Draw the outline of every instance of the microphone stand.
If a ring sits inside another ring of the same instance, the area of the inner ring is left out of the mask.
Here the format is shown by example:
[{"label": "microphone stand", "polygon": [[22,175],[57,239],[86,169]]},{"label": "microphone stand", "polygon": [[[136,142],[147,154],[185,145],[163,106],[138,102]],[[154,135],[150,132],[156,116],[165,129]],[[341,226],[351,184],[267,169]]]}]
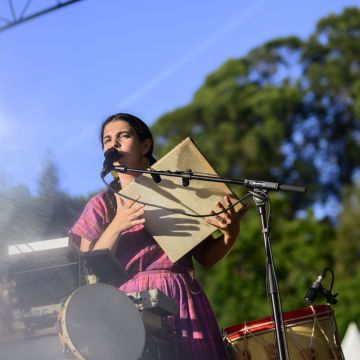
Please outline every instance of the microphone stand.
[{"label": "microphone stand", "polygon": [[218,182],[243,186],[252,189],[261,189],[275,191],[298,192],[302,193],[307,191],[305,187],[282,184],[275,182],[262,181],[256,180],[223,178],[218,176],[208,175],[207,176],[194,174],[190,169],[183,171],[172,171],[168,170],[164,171],[160,171],[152,169],[137,169],[129,168],[123,164],[119,166],[114,166],[106,171],[105,173],[101,173],[102,179],[109,171],[115,171],[121,173],[133,172],[138,173],[145,173],[151,175],[155,182],[161,182],[161,175],[172,177],[181,177],[183,186],[188,186],[191,180],[198,180],[214,182]]},{"label": "microphone stand", "polygon": [[268,219],[266,217],[266,210],[265,206],[268,195],[266,190],[260,190],[256,188],[254,190],[249,192],[253,195],[253,199],[258,209],[261,223],[265,247],[266,265],[266,285],[267,293],[271,301],[271,307],[273,320],[275,323],[275,338],[277,343],[278,357],[274,354],[274,358],[278,358],[281,360],[286,360],[289,356],[287,347],[285,327],[283,322],[281,304],[279,289],[275,271],[270,240],[269,231],[270,231]]},{"label": "microphone stand", "polygon": [[[272,316],[275,323],[275,335],[277,346],[277,352],[279,360],[285,360],[289,358],[286,342],[286,338],[281,306],[280,295],[275,270],[270,242],[269,229],[269,224],[266,215],[266,211],[265,204],[268,198],[267,191],[305,192],[307,188],[297,186],[282,184],[275,182],[262,181],[245,179],[232,179],[215,176],[194,175],[190,169],[183,171],[159,171],[151,169],[131,169],[125,166],[121,165],[119,166],[114,166],[113,170],[123,173],[130,172],[150,174],[155,182],[161,182],[161,176],[181,177],[183,186],[188,186],[191,179],[214,182],[218,182],[243,186],[249,189],[249,193],[252,195],[259,212],[265,246],[266,264],[266,287],[268,295],[271,300],[271,304]],[[102,172],[101,177],[107,175]]]}]

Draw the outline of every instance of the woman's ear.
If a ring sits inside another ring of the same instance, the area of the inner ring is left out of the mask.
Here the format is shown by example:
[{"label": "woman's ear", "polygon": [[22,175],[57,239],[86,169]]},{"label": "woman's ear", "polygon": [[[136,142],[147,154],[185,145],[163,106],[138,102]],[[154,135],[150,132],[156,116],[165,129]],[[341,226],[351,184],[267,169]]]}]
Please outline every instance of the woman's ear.
[{"label": "woman's ear", "polygon": [[147,154],[150,149],[152,145],[152,140],[148,138],[149,139],[145,139],[142,144],[143,148],[143,155]]}]

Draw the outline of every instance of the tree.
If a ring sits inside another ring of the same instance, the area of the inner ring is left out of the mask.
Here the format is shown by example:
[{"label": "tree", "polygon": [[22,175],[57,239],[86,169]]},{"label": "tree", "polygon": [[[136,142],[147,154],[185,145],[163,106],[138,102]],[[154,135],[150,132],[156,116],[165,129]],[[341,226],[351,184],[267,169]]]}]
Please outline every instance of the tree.
[{"label": "tree", "polygon": [[[322,199],[328,192],[340,197],[342,184],[353,184],[353,176],[359,169],[360,164],[359,151],[360,143],[359,139],[360,121],[360,114],[358,110],[360,99],[359,85],[360,81],[360,9],[356,8],[346,8],[341,15],[331,15],[319,21],[316,30],[305,44],[302,60],[304,79],[307,83],[307,96],[304,100],[304,107],[307,113],[306,121],[315,121],[314,125],[305,132],[302,146],[313,146],[314,159],[312,161],[317,163],[318,175],[324,188]],[[303,130],[306,123],[304,121]]]},{"label": "tree", "polygon": [[340,217],[339,225],[337,229],[337,238],[332,247],[335,262],[334,266],[335,278],[335,286],[336,292],[339,292],[338,303],[336,310],[339,328],[343,334],[348,324],[355,321],[360,327],[360,308],[357,304],[360,296],[360,290],[359,286],[360,280],[360,249],[359,245],[360,233],[360,229],[358,223],[360,216],[360,190],[359,186],[345,187],[343,194],[343,200],[342,202],[343,210]]},{"label": "tree", "polygon": [[[229,60],[208,76],[189,104],[160,117],[152,128],[156,141],[161,146],[160,157],[187,136],[191,136],[222,176],[279,181],[283,183],[308,185],[308,194],[272,194],[274,220],[272,226],[273,251],[284,311],[305,306],[303,299],[307,289],[321,270],[327,267],[335,270],[336,280],[334,291],[340,293],[337,315],[342,335],[349,321],[360,321],[360,311],[357,305],[359,275],[359,250],[357,229],[358,209],[350,206],[354,201],[354,183],[359,172],[360,132],[360,8],[345,8],[341,14],[329,16],[319,21],[312,35],[304,40],[293,37],[272,40],[254,49],[241,58]],[[221,327],[270,314],[265,293],[264,255],[262,247],[259,220],[253,212],[244,221],[241,237],[228,257],[208,272],[199,267],[199,277],[214,307]],[[322,215],[311,210],[322,205]],[[336,217],[341,210],[341,200],[345,204],[341,217]],[[352,196],[342,190],[348,187],[352,188]],[[324,286],[329,285],[329,279],[325,279]],[[239,194],[244,190],[237,188]]]},{"label": "tree", "polygon": [[319,21],[315,32],[305,41],[292,37],[272,40],[256,48],[240,59],[231,59],[207,77],[204,84],[195,94],[190,104],[162,116],[153,126],[156,141],[162,146],[161,156],[186,136],[192,136],[222,176],[242,176],[247,178],[274,179],[284,183],[309,184],[309,193],[304,196],[292,196],[292,213],[318,202],[328,204],[331,199],[341,199],[341,184],[351,184],[355,173],[359,170],[360,159],[357,155],[360,149],[359,132],[360,128],[359,115],[360,103],[359,96],[360,82],[359,78],[360,64],[360,10],[356,8],[346,8],[341,15],[332,15]]},{"label": "tree", "polygon": [[68,231],[80,214],[85,205],[87,198],[81,197],[72,197],[61,190],[59,186],[58,171],[56,166],[52,160],[49,160],[45,162],[39,181],[39,190],[37,199],[38,207],[38,213],[41,213],[42,223],[41,222],[40,237],[42,239],[49,239],[59,237],[67,237]]},{"label": "tree", "polygon": [[14,187],[1,192],[0,195],[2,207],[2,215],[0,218],[0,238],[2,244],[17,243],[43,240],[60,237],[67,236],[67,231],[80,214],[85,204],[87,199],[82,197],[72,197],[60,190],[59,185],[57,166],[50,160],[46,160],[44,164],[39,180],[38,194],[32,195],[28,189],[24,186]]}]

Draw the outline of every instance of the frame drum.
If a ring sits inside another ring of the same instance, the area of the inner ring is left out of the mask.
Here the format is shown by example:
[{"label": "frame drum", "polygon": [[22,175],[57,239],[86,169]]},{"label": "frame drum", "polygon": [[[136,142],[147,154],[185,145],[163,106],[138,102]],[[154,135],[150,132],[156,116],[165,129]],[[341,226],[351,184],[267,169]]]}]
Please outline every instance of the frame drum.
[{"label": "frame drum", "polygon": [[130,299],[123,293],[113,286],[102,283],[83,285],[69,296],[60,310],[57,324],[59,337],[65,352],[77,359],[92,360],[104,359],[109,360],[116,360],[120,359],[135,360],[140,359],[145,343],[145,327],[140,313]]},{"label": "frame drum", "polygon": [[[286,331],[286,337],[289,354],[291,360],[344,360],[333,311],[330,305],[316,305],[283,313],[283,319]],[[275,340],[275,332],[274,323],[271,317],[261,319],[242,323],[242,324],[223,329],[224,338],[232,360],[262,360],[277,359],[277,344]]]}]

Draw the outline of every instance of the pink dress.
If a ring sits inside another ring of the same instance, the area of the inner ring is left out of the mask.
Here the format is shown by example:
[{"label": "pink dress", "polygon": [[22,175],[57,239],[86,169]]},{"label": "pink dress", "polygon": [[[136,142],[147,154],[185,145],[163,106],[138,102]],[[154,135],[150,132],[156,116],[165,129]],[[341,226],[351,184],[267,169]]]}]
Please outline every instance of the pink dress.
[{"label": "pink dress", "polygon": [[[210,360],[227,359],[225,349],[215,317],[205,294],[193,274],[192,254],[188,254],[173,264],[168,257],[142,224],[121,234],[115,255],[130,276],[130,280],[120,286],[119,290],[126,293],[157,288],[175,301],[178,305],[178,314],[169,317],[170,325],[176,330],[176,348],[173,358],[183,360]],[[100,237],[102,232],[109,222],[109,212],[105,199],[105,191],[90,199],[78,220],[70,231],[71,235],[85,238],[91,241],[95,241]]]}]

